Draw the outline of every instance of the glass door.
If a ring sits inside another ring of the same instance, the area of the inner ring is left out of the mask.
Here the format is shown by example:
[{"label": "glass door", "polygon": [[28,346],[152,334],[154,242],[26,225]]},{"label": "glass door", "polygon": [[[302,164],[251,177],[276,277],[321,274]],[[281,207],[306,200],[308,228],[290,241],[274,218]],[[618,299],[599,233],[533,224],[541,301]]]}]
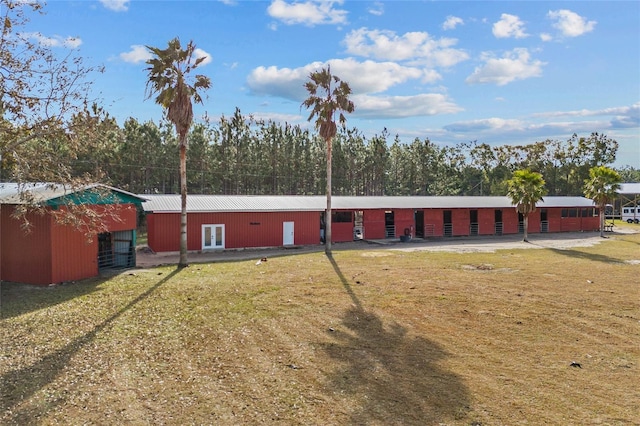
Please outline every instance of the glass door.
[{"label": "glass door", "polygon": [[220,224],[216,225],[202,225],[202,250],[213,249],[217,249],[224,248],[224,225]]}]

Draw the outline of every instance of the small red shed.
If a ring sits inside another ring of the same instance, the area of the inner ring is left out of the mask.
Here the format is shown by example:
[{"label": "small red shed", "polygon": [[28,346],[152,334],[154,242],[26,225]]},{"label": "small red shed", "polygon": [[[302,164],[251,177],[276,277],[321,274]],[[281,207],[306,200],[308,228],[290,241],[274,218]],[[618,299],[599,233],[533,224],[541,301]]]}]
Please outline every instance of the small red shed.
[{"label": "small red shed", "polygon": [[[88,185],[72,189],[59,184],[30,184],[0,183],[0,280],[44,285],[82,279],[97,276],[103,269],[135,266],[137,209],[144,199],[136,195],[104,185]],[[100,218],[100,232],[87,235],[90,229],[79,225],[66,224],[58,220],[71,205],[86,207],[86,214]],[[32,224],[28,230],[23,229],[21,221],[15,218],[14,212],[26,203],[39,205],[39,211],[26,213],[26,219]]]},{"label": "small red shed", "polygon": [[[332,201],[332,242],[344,242],[359,239],[381,239],[407,236],[419,238],[515,234],[523,231],[523,220],[507,197],[483,197],[449,196],[439,197],[333,196]],[[318,244],[322,242],[326,201],[325,196],[266,196],[192,195],[187,198],[188,226],[188,247],[189,251]],[[598,229],[598,213],[591,200],[581,197],[546,197],[538,205],[538,210],[529,216],[529,233],[573,231],[594,231]],[[179,250],[180,195],[144,195],[148,200],[143,205],[147,219],[148,242],[151,249],[160,252]]]}]

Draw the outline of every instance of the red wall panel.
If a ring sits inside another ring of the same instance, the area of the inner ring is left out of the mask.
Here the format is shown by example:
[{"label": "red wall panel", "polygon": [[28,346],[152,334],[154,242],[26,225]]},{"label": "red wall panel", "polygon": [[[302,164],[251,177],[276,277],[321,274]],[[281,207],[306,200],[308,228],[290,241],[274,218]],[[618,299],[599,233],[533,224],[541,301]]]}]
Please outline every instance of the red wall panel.
[{"label": "red wall panel", "polygon": [[495,213],[494,209],[488,209],[478,209],[478,231],[479,235],[495,235]]},{"label": "red wall panel", "polygon": [[547,210],[548,232],[561,232],[561,209],[549,208]]},{"label": "red wall panel", "polygon": [[[202,249],[202,225],[225,225],[225,249],[252,247],[278,247],[283,245],[283,222],[294,222],[294,244],[301,245],[320,244],[320,212],[239,212],[237,213],[189,213],[187,225],[188,231],[188,250],[197,251]],[[179,251],[180,213],[154,213],[147,216],[148,243],[150,248],[156,252]]]},{"label": "red wall panel", "polygon": [[28,214],[27,218],[32,225],[30,231],[26,232],[21,227],[21,222],[11,217],[14,210],[13,206],[3,205],[1,209],[0,238],[1,249],[0,256],[0,276],[2,280],[34,284],[47,284],[52,283],[51,270],[51,216],[47,215]]},{"label": "red wall panel", "polygon": [[385,210],[363,210],[363,216],[364,238],[367,239],[385,239]]},{"label": "red wall panel", "polygon": [[518,213],[515,208],[502,209],[503,234],[517,234],[519,225],[519,218]]},{"label": "red wall panel", "polygon": [[433,232],[433,236],[443,236],[444,232],[443,223],[443,209],[425,209],[424,212],[425,234],[429,233],[428,232],[428,228],[432,227],[434,231]]},{"label": "red wall panel", "polygon": [[588,217],[582,218],[581,230],[584,231],[595,231],[599,230],[600,225],[599,218],[598,216],[594,217]]},{"label": "red wall panel", "polygon": [[340,222],[332,223],[332,242],[344,242],[353,241],[353,227],[354,227],[353,223]]},{"label": "red wall panel", "polygon": [[469,209],[452,209],[452,236],[468,236],[470,233],[470,213]]},{"label": "red wall panel", "polygon": [[70,226],[60,225],[52,223],[51,266],[51,282],[55,283],[82,279],[97,276],[98,272],[97,258],[98,252],[97,235],[91,236],[91,240],[82,232]]}]

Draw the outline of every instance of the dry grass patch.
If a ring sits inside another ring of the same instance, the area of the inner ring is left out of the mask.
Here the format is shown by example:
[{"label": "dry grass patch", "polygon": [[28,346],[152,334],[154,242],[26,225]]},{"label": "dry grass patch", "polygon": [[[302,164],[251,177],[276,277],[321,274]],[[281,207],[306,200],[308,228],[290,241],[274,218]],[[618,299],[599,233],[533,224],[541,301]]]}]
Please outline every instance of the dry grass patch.
[{"label": "dry grass patch", "polygon": [[4,283],[2,290],[2,338],[1,367],[3,413],[0,421],[6,424],[266,424],[272,423],[332,425],[355,424],[449,425],[542,424],[639,424],[640,312],[639,265],[628,262],[639,259],[640,234],[617,236],[597,246],[562,250],[511,250],[492,253],[449,253],[382,251],[337,251],[332,258],[316,253],[275,258],[258,265],[253,261],[194,265],[182,270],[163,268],[130,271],[114,277],[49,288]]}]

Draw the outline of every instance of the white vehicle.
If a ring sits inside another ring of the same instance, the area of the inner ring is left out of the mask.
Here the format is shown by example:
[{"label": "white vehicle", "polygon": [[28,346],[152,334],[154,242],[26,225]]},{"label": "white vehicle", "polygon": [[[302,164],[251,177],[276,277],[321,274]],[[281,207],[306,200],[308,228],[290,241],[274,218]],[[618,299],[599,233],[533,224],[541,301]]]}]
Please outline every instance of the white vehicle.
[{"label": "white vehicle", "polygon": [[622,207],[622,213],[621,218],[628,223],[636,223],[636,224],[640,223],[640,206],[633,207],[632,205],[627,207]]}]

